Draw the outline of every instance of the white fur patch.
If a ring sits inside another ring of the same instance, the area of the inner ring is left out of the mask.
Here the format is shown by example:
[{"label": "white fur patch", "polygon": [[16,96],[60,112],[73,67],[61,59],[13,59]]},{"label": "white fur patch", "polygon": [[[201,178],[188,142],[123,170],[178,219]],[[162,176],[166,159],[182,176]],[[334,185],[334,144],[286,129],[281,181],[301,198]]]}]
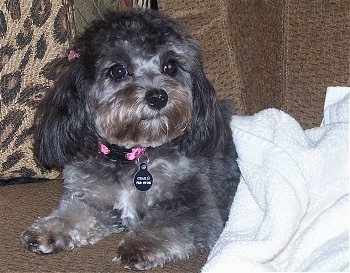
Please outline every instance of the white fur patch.
[{"label": "white fur patch", "polygon": [[128,226],[131,224],[133,224],[138,221],[138,215],[136,210],[136,206],[137,206],[135,201],[134,190],[126,189],[122,189],[119,193],[116,201],[113,208],[121,211],[121,217],[122,223],[124,226]]}]

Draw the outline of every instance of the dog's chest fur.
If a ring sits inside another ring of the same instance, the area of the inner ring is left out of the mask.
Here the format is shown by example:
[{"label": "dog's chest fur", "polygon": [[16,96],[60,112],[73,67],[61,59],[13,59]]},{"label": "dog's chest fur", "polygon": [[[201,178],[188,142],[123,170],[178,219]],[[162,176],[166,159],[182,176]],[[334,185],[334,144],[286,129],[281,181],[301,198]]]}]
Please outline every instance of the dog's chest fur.
[{"label": "dog's chest fur", "polygon": [[64,174],[65,186],[72,198],[77,198],[85,202],[98,210],[102,210],[109,214],[112,210],[117,213],[122,225],[130,228],[136,224],[149,211],[157,204],[163,201],[172,199],[176,187],[181,187],[180,183],[194,175],[202,175],[206,170],[200,170],[191,164],[191,160],[175,151],[176,157],[173,153],[171,158],[167,156],[158,156],[155,158],[150,158],[148,164],[148,170],[151,174],[153,178],[153,185],[148,191],[141,191],[136,188],[134,184],[134,176],[138,172],[140,162],[135,161],[120,165],[112,161],[100,160],[93,158],[87,161],[73,163],[64,167]]}]

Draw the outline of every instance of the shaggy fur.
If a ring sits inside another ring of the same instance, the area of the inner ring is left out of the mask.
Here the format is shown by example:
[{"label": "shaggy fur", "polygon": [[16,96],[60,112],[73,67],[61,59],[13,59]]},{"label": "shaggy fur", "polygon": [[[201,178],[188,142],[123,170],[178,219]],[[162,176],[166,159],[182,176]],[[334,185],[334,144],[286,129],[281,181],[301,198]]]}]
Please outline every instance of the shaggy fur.
[{"label": "shaggy fur", "polygon": [[[126,267],[136,270],[144,270],[163,265],[167,262],[187,258],[194,253],[209,249],[213,246],[224,226],[239,180],[240,173],[236,161],[237,156],[232,140],[229,122],[232,114],[230,102],[218,101],[212,86],[203,73],[199,44],[179,23],[158,12],[133,10],[128,12],[106,13],[104,20],[94,21],[75,42],[73,60],[63,60],[55,70],[58,78],[53,89],[44,97],[37,112],[34,150],[36,158],[46,167],[63,167],[65,192],[58,207],[51,214],[36,221],[22,235],[22,241],[30,251],[43,254],[52,253],[94,243],[112,233],[127,230],[125,237],[116,245],[116,256],[114,260]],[[110,158],[102,153],[98,147],[100,142],[107,143],[126,151],[135,147],[142,147],[142,154],[134,160],[122,160]],[[153,185],[148,191],[140,191],[134,186],[133,179],[143,161],[147,164],[149,173],[153,176]]]}]

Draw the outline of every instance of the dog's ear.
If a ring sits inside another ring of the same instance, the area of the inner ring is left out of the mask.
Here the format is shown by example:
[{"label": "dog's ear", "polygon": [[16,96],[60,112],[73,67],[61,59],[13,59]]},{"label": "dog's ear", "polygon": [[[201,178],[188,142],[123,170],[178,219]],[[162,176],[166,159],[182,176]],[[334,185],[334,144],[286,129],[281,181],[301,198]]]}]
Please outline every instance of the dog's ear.
[{"label": "dog's ear", "polygon": [[84,156],[86,156],[96,143],[92,128],[87,114],[86,105],[86,96],[84,88],[84,72],[81,64],[76,60],[70,62],[63,60],[59,63],[60,69],[60,73],[57,77],[54,85],[52,89],[46,93],[39,105],[35,116],[34,131],[34,155],[39,162],[48,168],[55,167],[60,167],[74,158]]},{"label": "dog's ear", "polygon": [[215,90],[201,68],[199,68],[197,73],[192,75],[193,83],[192,92],[193,102],[192,119],[183,136],[180,141],[180,149],[186,152],[187,156],[196,155],[201,155],[205,156],[220,151],[225,148],[228,140],[231,139],[231,131],[229,125],[229,121],[232,115],[232,107],[230,101],[219,101],[216,96]]}]

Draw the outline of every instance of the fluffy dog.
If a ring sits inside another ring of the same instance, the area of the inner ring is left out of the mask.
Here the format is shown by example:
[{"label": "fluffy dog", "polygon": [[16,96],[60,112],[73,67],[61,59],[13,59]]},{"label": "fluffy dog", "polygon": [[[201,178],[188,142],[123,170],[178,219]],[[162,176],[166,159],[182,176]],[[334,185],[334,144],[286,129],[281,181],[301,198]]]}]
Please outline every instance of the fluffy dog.
[{"label": "fluffy dog", "polygon": [[179,23],[156,11],[131,10],[127,12],[107,12],[104,19],[94,21],[76,41],[60,69],[54,88],[44,97],[38,109],[36,120],[34,152],[38,160],[47,167],[63,166],[65,192],[58,207],[51,214],[36,221],[22,233],[22,242],[32,252],[46,254],[94,243],[113,233],[128,230],[125,236],[116,246],[115,260],[127,268],[138,270],[151,269],[170,261],[186,259],[192,254],[211,248],[217,240],[226,220],[239,180],[240,173],[236,161],[237,156],[232,139],[229,123],[232,114],[230,102],[219,101],[212,86],[203,72],[199,44]]}]

